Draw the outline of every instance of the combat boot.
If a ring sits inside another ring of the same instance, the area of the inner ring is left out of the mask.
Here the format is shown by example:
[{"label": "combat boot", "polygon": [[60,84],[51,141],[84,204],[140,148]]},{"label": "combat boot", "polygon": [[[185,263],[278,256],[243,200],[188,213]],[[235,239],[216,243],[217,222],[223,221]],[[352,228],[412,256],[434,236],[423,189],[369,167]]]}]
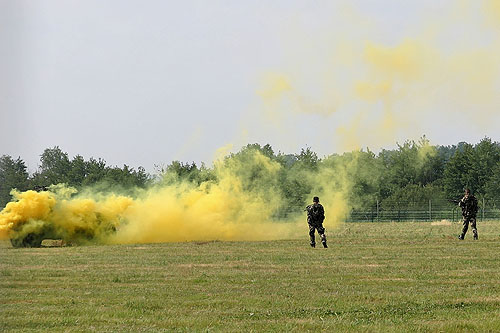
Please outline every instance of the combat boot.
[{"label": "combat boot", "polygon": [[324,248],[328,248],[327,243],[326,242],[322,242]]},{"label": "combat boot", "polygon": [[310,246],[313,248],[315,248],[315,243],[311,243]]},{"label": "combat boot", "polygon": [[476,234],[474,234],[473,238],[474,240],[478,240],[478,235]]},{"label": "combat boot", "polygon": [[459,235],[458,238],[460,240],[464,240],[464,236],[463,235]]}]

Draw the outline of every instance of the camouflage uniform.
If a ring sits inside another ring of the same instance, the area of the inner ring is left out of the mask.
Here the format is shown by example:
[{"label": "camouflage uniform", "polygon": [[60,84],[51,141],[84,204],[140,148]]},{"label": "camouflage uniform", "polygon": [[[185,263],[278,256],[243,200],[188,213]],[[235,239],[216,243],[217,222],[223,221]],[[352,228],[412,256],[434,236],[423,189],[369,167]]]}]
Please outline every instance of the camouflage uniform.
[{"label": "camouflage uniform", "polygon": [[465,196],[459,201],[458,205],[462,208],[463,222],[463,227],[461,235],[459,237],[460,239],[464,239],[465,235],[468,230],[469,222],[473,231],[474,239],[478,239],[478,234],[476,224],[476,216],[478,209],[478,204],[477,199],[472,195],[468,195],[470,196]]},{"label": "camouflage uniform", "polygon": [[315,231],[317,228],[318,234],[319,234],[324,247],[326,248],[326,239],[325,230],[323,226],[323,222],[325,218],[323,206],[319,203],[314,203],[306,207],[307,215],[307,220],[309,228],[310,243],[312,247],[315,247]]}]

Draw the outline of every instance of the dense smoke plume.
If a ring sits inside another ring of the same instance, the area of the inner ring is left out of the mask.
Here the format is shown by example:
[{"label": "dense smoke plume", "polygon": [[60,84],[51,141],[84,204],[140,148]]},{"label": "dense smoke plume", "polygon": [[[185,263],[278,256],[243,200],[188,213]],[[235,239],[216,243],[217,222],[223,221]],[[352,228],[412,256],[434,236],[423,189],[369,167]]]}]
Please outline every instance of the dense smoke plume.
[{"label": "dense smoke plume", "polygon": [[[210,171],[213,177],[201,182],[185,180],[167,173],[161,182],[146,190],[139,191],[134,197],[122,195],[95,193],[89,187],[80,193],[63,185],[51,186],[48,191],[13,192],[14,198],[0,214],[0,236],[4,239],[10,237],[21,238],[31,233],[42,233],[78,244],[93,243],[120,243],[219,240],[268,240],[294,238],[305,233],[306,228],[304,207],[294,207],[293,214],[279,214],[288,208],[287,199],[278,185],[284,166],[256,149],[247,149],[236,156],[232,156],[216,161]],[[326,228],[333,229],[342,220],[346,212],[345,188],[348,165],[330,166],[317,166],[309,171],[303,169],[294,176],[304,181],[310,189],[299,202],[310,202],[313,195],[319,195],[327,211]]]}]

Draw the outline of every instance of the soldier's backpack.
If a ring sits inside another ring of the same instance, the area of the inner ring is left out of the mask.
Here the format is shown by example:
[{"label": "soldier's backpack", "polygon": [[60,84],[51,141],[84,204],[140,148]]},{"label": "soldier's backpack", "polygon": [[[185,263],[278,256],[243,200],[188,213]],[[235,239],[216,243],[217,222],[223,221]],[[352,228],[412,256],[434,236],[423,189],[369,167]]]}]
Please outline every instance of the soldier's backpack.
[{"label": "soldier's backpack", "polygon": [[323,215],[319,205],[310,205],[308,210],[309,214],[310,217],[313,222],[323,222]]}]

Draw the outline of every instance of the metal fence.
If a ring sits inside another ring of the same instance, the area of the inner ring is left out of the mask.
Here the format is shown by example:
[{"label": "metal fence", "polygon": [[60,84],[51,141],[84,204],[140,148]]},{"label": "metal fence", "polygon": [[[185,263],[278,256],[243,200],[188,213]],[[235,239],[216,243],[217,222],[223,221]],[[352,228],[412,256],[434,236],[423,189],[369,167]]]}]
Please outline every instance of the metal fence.
[{"label": "metal fence", "polygon": [[[386,207],[378,202],[373,203],[369,210],[360,210],[352,209],[346,217],[346,221],[351,222],[382,222],[393,221],[397,222],[410,221],[429,221],[444,220],[457,221],[462,219],[461,208],[454,204],[447,201],[434,200],[429,200],[428,204],[417,206],[410,202],[401,202],[391,207]],[[477,220],[500,220],[500,200],[487,200],[483,199],[479,201],[479,209],[477,215]]]}]

